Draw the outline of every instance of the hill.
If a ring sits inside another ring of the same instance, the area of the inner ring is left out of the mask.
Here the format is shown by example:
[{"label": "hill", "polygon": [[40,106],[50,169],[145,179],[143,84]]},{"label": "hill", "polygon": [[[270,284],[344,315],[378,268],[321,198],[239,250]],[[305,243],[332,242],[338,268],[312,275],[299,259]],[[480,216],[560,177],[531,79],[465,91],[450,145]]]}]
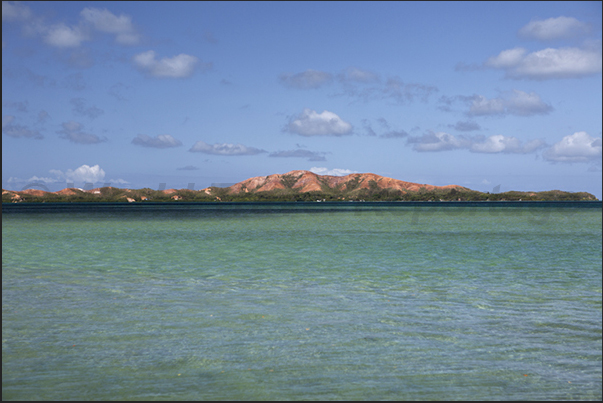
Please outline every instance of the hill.
[{"label": "hill", "polygon": [[276,174],[250,178],[229,187],[211,187],[199,190],[180,189],[154,190],[148,188],[140,189],[126,189],[107,187],[85,190],[70,187],[57,192],[49,192],[31,189],[19,191],[2,190],[2,203],[29,202],[90,202],[191,201],[204,202],[227,201],[512,201],[517,200],[528,201],[551,200],[566,201],[597,200],[594,195],[584,192],[573,193],[556,190],[541,192],[527,192],[513,191],[493,194],[476,191],[457,185],[437,186],[403,181],[370,173],[359,173],[341,176],[318,175],[309,171],[297,170],[282,174]]},{"label": "hill", "polygon": [[359,189],[389,189],[403,191],[411,191],[445,189],[468,189],[454,185],[440,187],[431,185],[413,183],[385,177],[370,173],[356,174],[351,174],[344,176],[318,175],[309,171],[297,170],[282,174],[275,174],[263,177],[254,177],[238,183],[228,188],[230,193],[272,191],[276,189],[291,189],[302,193],[338,190],[349,193]]}]

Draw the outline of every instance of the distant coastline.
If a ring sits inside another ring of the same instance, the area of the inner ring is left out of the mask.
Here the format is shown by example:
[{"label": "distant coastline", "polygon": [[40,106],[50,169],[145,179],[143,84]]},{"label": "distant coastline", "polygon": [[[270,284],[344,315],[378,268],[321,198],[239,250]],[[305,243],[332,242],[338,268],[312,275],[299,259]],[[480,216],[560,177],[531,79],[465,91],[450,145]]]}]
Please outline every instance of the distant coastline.
[{"label": "distant coastline", "polygon": [[48,192],[32,189],[18,191],[2,190],[2,204],[17,203],[142,203],[230,202],[446,202],[450,203],[477,202],[498,202],[579,201],[599,201],[594,195],[586,192],[568,192],[557,190],[536,192],[511,191],[500,193],[490,193],[471,190],[455,191],[444,191],[438,190],[410,192],[393,191],[386,189],[378,191],[360,192],[356,195],[347,195],[339,193],[307,192],[298,192],[290,190],[277,190],[254,193],[228,193],[226,188],[211,188],[211,195],[202,190],[198,191],[186,189],[172,189],[168,192],[149,189],[126,189],[106,187],[89,190],[70,188],[57,192]]},{"label": "distant coastline", "polygon": [[352,174],[345,176],[318,175],[308,171],[292,171],[285,174],[277,174],[251,178],[228,187],[218,187],[214,186],[199,190],[181,189],[154,190],[149,188],[137,189],[126,189],[111,187],[105,187],[88,190],[76,188],[68,188],[55,192],[32,189],[18,191],[2,190],[2,203],[48,203],[101,202],[108,203],[121,202],[125,203],[142,202],[331,202],[375,202],[379,201],[402,202],[496,202],[511,201],[515,202],[544,201],[598,201],[594,195],[586,192],[569,192],[557,190],[535,192],[521,191],[510,191],[499,193],[480,192],[456,185],[438,186],[408,182],[372,174]]}]

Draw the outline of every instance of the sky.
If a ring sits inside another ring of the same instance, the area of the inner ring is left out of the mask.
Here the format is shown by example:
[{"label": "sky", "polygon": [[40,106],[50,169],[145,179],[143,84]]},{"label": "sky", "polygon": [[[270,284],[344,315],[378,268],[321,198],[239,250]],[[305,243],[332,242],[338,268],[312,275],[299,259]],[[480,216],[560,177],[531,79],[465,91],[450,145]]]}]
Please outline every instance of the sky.
[{"label": "sky", "polygon": [[56,191],[66,187],[193,188],[233,184],[251,177],[302,170],[331,175],[371,173],[406,181],[436,185],[459,185],[484,192],[564,190],[589,192],[602,199],[602,2],[114,2],[69,2],[2,2],[2,188],[16,190],[35,188]]}]

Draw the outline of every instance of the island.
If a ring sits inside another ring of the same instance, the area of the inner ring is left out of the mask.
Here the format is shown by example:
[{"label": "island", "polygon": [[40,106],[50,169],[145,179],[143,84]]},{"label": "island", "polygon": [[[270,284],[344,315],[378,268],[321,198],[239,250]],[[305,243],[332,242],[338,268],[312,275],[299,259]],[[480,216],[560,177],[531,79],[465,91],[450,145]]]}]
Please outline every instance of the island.
[{"label": "island", "polygon": [[149,188],[137,189],[130,189],[107,187],[86,190],[78,188],[68,188],[55,192],[50,192],[37,189],[29,189],[18,191],[2,189],[2,203],[26,203],[97,202],[223,202],[312,201],[316,202],[343,201],[528,201],[595,201],[599,199],[587,192],[570,192],[555,190],[535,192],[527,191],[510,191],[499,193],[481,192],[457,185],[437,186],[403,181],[370,173],[356,173],[343,176],[320,175],[304,170],[297,170],[282,174],[253,177],[228,187],[210,187],[199,190],[181,189],[154,190]]}]

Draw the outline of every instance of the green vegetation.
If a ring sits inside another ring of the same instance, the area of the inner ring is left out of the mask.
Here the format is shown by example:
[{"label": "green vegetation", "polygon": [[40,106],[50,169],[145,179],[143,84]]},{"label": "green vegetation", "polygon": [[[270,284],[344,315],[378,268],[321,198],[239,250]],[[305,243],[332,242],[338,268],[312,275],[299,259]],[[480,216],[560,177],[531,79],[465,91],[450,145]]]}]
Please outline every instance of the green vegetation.
[{"label": "green vegetation", "polygon": [[[350,192],[355,190],[360,186],[364,179],[359,175],[358,175],[351,179],[345,183],[346,191]],[[372,179],[369,183],[370,186],[371,182],[377,183],[373,180]]]},{"label": "green vegetation", "polygon": [[280,180],[283,185],[286,189],[292,189],[293,187],[296,183],[303,175],[298,175],[297,177],[291,174],[284,174],[286,175],[282,175]]},{"label": "green vegetation", "polygon": [[40,196],[23,192],[3,191],[2,203],[27,202],[46,203],[69,202],[129,202],[128,198],[137,202],[214,202],[218,201],[227,202],[306,201],[463,201],[566,201],[597,200],[594,195],[584,192],[573,193],[556,190],[541,192],[528,192],[512,191],[494,194],[480,192],[467,189],[450,189],[428,190],[423,188],[418,191],[402,191],[390,188],[381,189],[376,181],[370,180],[368,188],[360,188],[360,181],[357,177],[336,188],[330,188],[322,181],[321,191],[301,192],[292,188],[299,178],[291,176],[283,179],[284,189],[261,192],[250,191],[231,194],[229,188],[210,187],[208,192],[183,189],[168,194],[147,188],[134,190],[109,187],[101,188],[98,193],[92,193],[72,188],[73,194],[69,195],[53,193],[44,193]]}]

